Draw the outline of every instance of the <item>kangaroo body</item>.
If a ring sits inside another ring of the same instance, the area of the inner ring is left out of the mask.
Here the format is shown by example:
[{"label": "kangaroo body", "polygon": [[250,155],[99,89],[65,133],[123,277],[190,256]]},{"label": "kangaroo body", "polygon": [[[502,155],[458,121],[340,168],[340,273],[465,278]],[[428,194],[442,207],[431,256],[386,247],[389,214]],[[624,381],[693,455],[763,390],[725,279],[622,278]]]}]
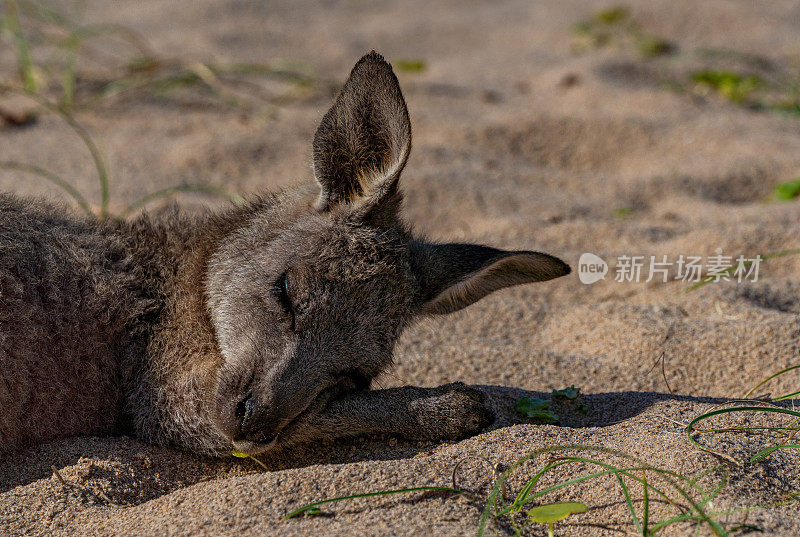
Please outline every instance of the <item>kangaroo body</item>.
[{"label": "kangaroo body", "polygon": [[113,225],[75,216],[62,208],[0,195],[0,410],[0,452],[34,440],[81,434],[98,435],[127,432],[157,443],[173,443],[189,448],[207,451],[219,440],[212,430],[201,432],[208,409],[202,393],[213,393],[213,370],[221,362],[203,306],[202,287],[203,251],[212,248],[215,237],[211,216],[182,217],[175,213],[154,223],[144,217],[132,223]]},{"label": "kangaroo body", "polygon": [[148,441],[211,455],[228,455],[234,448],[251,454],[316,439],[368,433],[390,433],[431,440],[462,437],[477,432],[493,420],[480,392],[456,384],[433,388],[369,390],[370,380],[390,366],[394,342],[414,317],[453,312],[504,286],[559,277],[570,269],[554,257],[534,252],[507,252],[477,245],[431,243],[414,238],[399,216],[401,197],[397,182],[410,150],[410,124],[400,89],[389,65],[374,52],[359,61],[333,107],[323,119],[314,140],[314,170],[319,187],[308,186],[256,199],[223,212],[183,215],[175,209],[157,217],[142,216],[129,222],[100,222],[39,201],[0,195],[0,454],[54,437],[127,433]]}]

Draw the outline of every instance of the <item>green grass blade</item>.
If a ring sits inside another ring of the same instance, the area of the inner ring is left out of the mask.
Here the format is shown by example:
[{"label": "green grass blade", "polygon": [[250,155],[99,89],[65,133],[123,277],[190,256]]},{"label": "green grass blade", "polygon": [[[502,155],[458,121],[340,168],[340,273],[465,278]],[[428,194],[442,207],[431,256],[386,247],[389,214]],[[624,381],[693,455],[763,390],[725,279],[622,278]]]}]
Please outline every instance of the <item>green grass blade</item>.
[{"label": "green grass blade", "polygon": [[28,42],[21,29],[19,18],[19,7],[16,0],[6,0],[6,24],[13,37],[13,41],[16,49],[17,57],[17,64],[21,79],[26,92],[33,93],[37,91],[37,85],[33,68],[33,64],[30,54],[30,48]]},{"label": "green grass blade", "polygon": [[758,462],[766,458],[774,452],[778,450],[789,449],[800,449],[800,444],[780,444],[778,445],[769,447],[755,454],[750,460],[751,464],[752,463]]},{"label": "green grass blade", "polygon": [[[800,363],[786,368],[775,373],[769,376],[761,381],[745,393],[744,398],[748,398],[754,392],[759,388],[771,380],[792,370],[800,369]],[[794,395],[800,392],[795,392]]]},{"label": "green grass blade", "polygon": [[[700,521],[699,515],[692,513],[684,513],[655,524],[649,531],[652,536],[665,527],[678,522],[693,520]],[[723,479],[720,482],[708,495],[704,495],[703,499],[699,504],[704,506],[717,497],[727,484],[728,475],[726,471]],[[712,467],[701,473],[693,482],[699,481],[705,475],[712,472],[717,469],[725,469],[718,467]],[[706,514],[712,518],[725,513],[713,512]]]},{"label": "green grass blade", "polygon": [[76,83],[76,69],[77,55],[79,43],[77,39],[70,37],[65,48],[66,50],[66,59],[62,81],[62,94],[61,107],[65,112],[70,113],[73,107]]},{"label": "green grass blade", "polygon": [[52,103],[45,98],[39,95],[30,93],[15,87],[4,84],[0,84],[0,90],[11,92],[26,96],[35,101],[46,109],[56,113],[60,116],[81,139],[89,151],[95,166],[100,184],[101,190],[100,218],[105,219],[108,215],[109,191],[109,181],[107,169],[102,154],[91,136],[85,128],[75,120],[73,116]]},{"label": "green grass blade", "polygon": [[650,533],[648,528],[649,524],[649,499],[648,486],[646,477],[645,473],[643,477],[644,482],[643,491],[643,505],[642,528],[642,536],[647,537]]},{"label": "green grass blade", "polygon": [[42,2],[26,0],[19,0],[18,3],[21,12],[30,17],[49,24],[65,28],[69,27],[72,23],[64,14],[50,7],[43,4]]},{"label": "green grass blade", "polygon": [[[639,467],[621,468],[611,467],[605,470],[595,472],[567,480],[562,482],[545,488],[533,494],[531,494],[516,507],[517,509],[523,505],[531,502],[545,495],[560,489],[589,480],[609,475],[625,475],[635,478],[631,472],[648,470],[652,469],[648,466],[637,466]],[[585,462],[598,463],[602,466],[603,464],[596,460],[584,458],[576,458],[572,462]],[[650,485],[660,495],[669,501],[668,495],[659,489]],[[507,514],[512,510],[509,507],[497,513],[497,516]]]},{"label": "green grass blade", "polygon": [[[574,450],[581,450],[603,453],[634,461],[641,466],[629,468],[618,468],[605,462],[583,457],[565,457],[561,459],[576,462],[590,463],[601,466],[604,470],[565,481],[532,494],[527,494],[523,503],[527,503],[550,492],[587,480],[607,475],[624,476],[637,481],[663,498],[676,508],[681,508],[664,491],[632,472],[639,471],[647,471],[656,473],[677,492],[690,507],[693,519],[707,525],[713,533],[719,536],[727,535],[724,529],[705,510],[706,504],[719,494],[727,481],[727,477],[709,494],[697,485],[696,481],[674,472],[653,467],[628,454],[608,448],[580,445],[568,445],[539,449],[521,458],[499,476],[488,498],[481,516],[477,533],[479,537],[484,535],[493,506],[501,488],[511,473],[524,463],[541,454]],[[696,501],[677,481],[682,481],[701,494],[701,501]],[[497,517],[519,507],[511,505],[493,515]],[[650,534],[654,533],[656,528],[650,528]]]},{"label": "green grass blade", "polygon": [[80,207],[88,216],[93,214],[91,207],[82,195],[70,184],[57,175],[43,168],[30,164],[13,161],[0,161],[0,168],[25,172],[40,176],[64,190]]},{"label": "green grass blade", "polygon": [[123,25],[111,23],[98,23],[79,26],[66,22],[61,25],[71,33],[70,37],[80,41],[102,37],[112,38],[129,44],[136,49],[138,54],[145,58],[154,58],[155,54],[143,36],[131,28]]},{"label": "green grass blade", "polygon": [[793,398],[794,397],[800,396],[800,391],[796,391],[791,393],[772,398],[769,400],[775,402]]},{"label": "green grass blade", "polygon": [[[726,534],[723,528],[704,511],[705,504],[718,494],[724,485],[721,483],[717,490],[711,495],[706,495],[702,488],[697,485],[696,480],[692,480],[678,473],[653,467],[645,464],[646,470],[659,474],[661,478],[678,492],[697,514],[699,520],[707,524],[714,533],[721,536]],[[701,493],[703,499],[699,502],[695,502],[689,493],[676,483],[673,479],[677,479],[683,481],[691,487]],[[627,454],[605,448],[592,448],[598,451],[608,453],[642,463],[639,459]],[[621,469],[618,475],[624,475],[639,482],[644,486],[646,481],[627,470]],[[677,507],[672,499],[667,496],[659,489],[647,483],[649,488],[656,492],[672,505]],[[584,459],[584,462],[589,462],[613,470],[613,465],[590,459]]]},{"label": "green grass blade", "polygon": [[182,192],[196,192],[210,194],[226,198],[232,202],[239,205],[245,203],[244,199],[239,195],[219,186],[206,184],[185,184],[166,188],[150,194],[146,195],[130,204],[119,216],[120,219],[125,218],[137,210],[143,207],[147,204],[155,200],[170,197]]},{"label": "green grass blade", "polygon": [[730,461],[739,466],[739,462],[724,454],[718,452],[700,443],[692,437],[693,429],[695,424],[701,421],[717,415],[738,412],[766,412],[777,413],[800,417],[800,412],[795,411],[778,407],[741,406],[741,407],[723,408],[704,413],[696,417],[690,421],[686,428],[686,433],[689,440],[695,447],[701,450]]},{"label": "green grass blade", "polygon": [[748,431],[783,431],[800,430],[800,427],[794,426],[742,426],[740,427],[730,427],[706,429],[701,429],[695,428],[694,432],[703,434],[725,432]]},{"label": "green grass blade", "polygon": [[[743,507],[710,512],[709,515],[715,517],[734,514],[747,513],[759,510],[776,508],[800,502],[800,491],[789,494],[789,498],[768,504]],[[667,526],[674,523],[698,519],[696,515],[689,513],[684,513],[661,522],[653,526],[650,534],[653,534]],[[734,529],[729,530],[734,532]]]},{"label": "green grass blade", "polygon": [[404,493],[427,491],[431,491],[446,492],[471,496],[468,492],[458,489],[447,487],[427,486],[423,486],[372,492],[336,497],[310,503],[295,510],[284,516],[284,519],[290,519],[296,517],[321,505],[329,503],[355,499],[361,498],[381,496]]},{"label": "green grass blade", "polygon": [[559,459],[547,465],[533,476],[522,488],[512,504],[512,510],[523,504],[531,489],[546,472],[552,469],[562,465],[571,463],[572,461]]},{"label": "green grass blade", "polygon": [[[622,476],[618,472],[615,476],[619,484],[625,498],[626,504],[631,515],[637,533],[642,534],[642,526],[640,521],[637,515],[627,486]],[[646,481],[645,479],[644,483],[645,489],[647,486]]]},{"label": "green grass blade", "polygon": [[788,201],[797,198],[800,194],[800,178],[795,178],[795,179],[776,185],[773,190],[773,194],[776,199],[783,201]]},{"label": "green grass blade", "polygon": [[36,77],[33,71],[33,62],[31,59],[30,47],[19,23],[19,6],[16,0],[6,0],[6,24],[14,39],[14,45],[17,50],[17,66],[25,91],[30,92],[35,92],[37,88]]}]

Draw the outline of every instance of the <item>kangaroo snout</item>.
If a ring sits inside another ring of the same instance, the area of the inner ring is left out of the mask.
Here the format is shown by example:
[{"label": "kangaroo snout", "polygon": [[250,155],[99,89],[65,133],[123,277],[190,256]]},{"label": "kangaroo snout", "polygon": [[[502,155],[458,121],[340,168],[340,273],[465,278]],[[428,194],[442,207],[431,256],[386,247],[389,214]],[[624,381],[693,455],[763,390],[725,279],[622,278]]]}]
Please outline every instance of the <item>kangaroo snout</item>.
[{"label": "kangaroo snout", "polygon": [[235,447],[241,452],[254,453],[266,451],[285,438],[282,434],[291,423],[306,419],[322,411],[331,398],[357,389],[362,383],[346,374],[325,385],[318,386],[306,383],[302,386],[287,379],[282,379],[269,389],[249,392],[236,404],[231,421],[234,425],[230,435]]},{"label": "kangaroo snout", "polygon": [[277,438],[282,429],[290,423],[311,406],[316,398],[314,394],[304,396],[294,393],[291,398],[283,395],[268,397],[256,395],[250,393],[236,405],[235,417],[238,422],[238,431],[233,436],[234,442],[249,441],[258,444],[268,444]]},{"label": "kangaroo snout", "polygon": [[246,399],[237,404],[236,417],[239,421],[239,432],[233,436],[234,445],[246,445],[251,449],[240,449],[240,451],[248,452],[258,445],[268,445],[276,439],[282,429],[292,421],[292,417],[286,416],[285,409],[274,404],[270,405],[260,404],[251,393]]}]

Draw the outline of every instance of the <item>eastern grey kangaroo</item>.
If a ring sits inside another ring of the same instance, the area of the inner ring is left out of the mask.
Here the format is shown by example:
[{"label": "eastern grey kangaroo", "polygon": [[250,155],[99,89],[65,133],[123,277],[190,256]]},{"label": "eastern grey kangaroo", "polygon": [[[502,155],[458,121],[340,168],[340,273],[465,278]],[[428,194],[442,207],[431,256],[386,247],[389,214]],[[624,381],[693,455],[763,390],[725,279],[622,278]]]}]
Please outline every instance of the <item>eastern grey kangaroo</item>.
[{"label": "eastern grey kangaroo", "polygon": [[494,419],[480,392],[457,383],[434,388],[403,387],[370,391],[371,380],[391,365],[393,348],[402,330],[417,317],[455,312],[506,286],[553,279],[571,272],[564,262],[547,254],[527,251],[504,251],[481,245],[432,243],[412,236],[399,214],[402,196],[397,183],[411,149],[410,119],[399,85],[390,65],[376,51],[360,58],[313,139],[313,171],[318,184],[256,198],[220,212],[189,215],[173,210],[157,217],[144,215],[126,223],[85,218],[40,201],[0,194],[0,454],[46,439],[75,435],[131,434],[143,440],[216,456],[231,455],[232,448],[252,455],[296,443],[370,433],[387,433],[423,440],[458,439],[478,432]]}]

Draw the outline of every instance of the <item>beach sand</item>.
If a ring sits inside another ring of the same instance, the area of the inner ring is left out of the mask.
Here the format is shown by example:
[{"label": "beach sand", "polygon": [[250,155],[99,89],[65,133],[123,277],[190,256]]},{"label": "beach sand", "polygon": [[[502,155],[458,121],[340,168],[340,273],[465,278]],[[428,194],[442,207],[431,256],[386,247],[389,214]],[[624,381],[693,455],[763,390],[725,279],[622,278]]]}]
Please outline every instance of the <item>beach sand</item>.
[{"label": "beach sand", "polygon": [[[149,192],[186,182],[208,182],[243,194],[311,181],[310,143],[315,127],[355,60],[375,48],[390,60],[423,59],[424,70],[398,73],[413,121],[414,147],[401,182],[406,194],[406,215],[417,231],[435,239],[483,242],[504,248],[542,250],[567,260],[574,273],[559,280],[504,290],[457,314],[425,321],[406,332],[396,351],[396,365],[378,384],[432,386],[459,380],[484,390],[499,418],[487,432],[461,442],[429,445],[388,438],[364,438],[302,448],[267,460],[268,473],[248,459],[209,460],[124,437],[63,439],[10,456],[0,466],[0,535],[474,535],[496,472],[538,448],[577,444],[619,450],[654,466],[696,479],[708,491],[726,478],[727,484],[705,510],[712,512],[776,503],[800,488],[800,450],[778,451],[761,464],[746,464],[752,455],[777,441],[770,434],[736,432],[700,435],[701,440],[740,464],[695,449],[681,426],[699,413],[743,394],[767,375],[800,362],[800,255],[768,260],[761,265],[758,281],[711,283],[691,293],[679,293],[689,284],[671,279],[637,283],[614,281],[618,256],[660,256],[762,255],[800,246],[800,201],[768,202],[773,186],[800,176],[800,117],[742,107],[718,95],[676,90],[672,81],[686,82],[697,69],[728,69],[774,79],[790,72],[800,84],[800,7],[793,1],[752,2],[643,0],[626,2],[641,31],[670,41],[677,52],[645,60],[625,38],[582,50],[572,27],[610,4],[585,1],[308,2],[145,1],[120,3],[88,1],[84,21],[122,23],[140,32],[160,55],[204,62],[296,60],[313,67],[320,83],[284,103],[246,112],[187,95],[158,99],[134,94],[101,102],[76,116],[98,139],[112,176],[111,211]],[[100,199],[92,161],[80,141],[56,115],[46,115],[31,127],[0,129],[1,159],[29,162],[61,173],[92,200]],[[637,533],[616,479],[610,475],[557,491],[538,502],[570,499],[588,504],[590,511],[556,524],[556,535],[628,535]],[[800,536],[800,507],[793,505],[717,516],[726,528],[750,524],[767,535]],[[476,497],[415,493],[324,505],[322,516],[282,520],[287,513],[311,501],[347,494],[417,486],[450,486],[455,483]],[[552,403],[562,421],[548,425],[530,423],[514,409],[523,395],[543,396],[571,385],[581,388],[579,400]],[[1,171],[0,190],[62,198],[64,193],[31,176]],[[576,273],[579,255],[591,251],[612,265],[604,281],[584,286]],[[514,472],[507,486],[510,498],[552,455],[543,454]],[[598,469],[586,463],[562,466],[542,480],[541,488]],[[779,415],[717,418],[717,426],[787,424]],[[682,512],[661,498],[651,498],[651,525]],[[775,395],[798,390],[798,375],[786,374],[764,388]],[[685,507],[687,501],[652,470],[645,475]],[[193,194],[178,198],[187,209],[219,202]],[[628,466],[640,464],[607,453],[571,451]],[[514,534],[507,518],[489,522],[489,534]],[[695,530],[692,522],[667,527],[662,534],[683,536]],[[628,479],[635,508],[641,517],[642,488]],[[14,73],[11,51],[1,51],[2,73]],[[267,91],[291,89],[285,82],[271,81]],[[546,535],[545,526],[531,525],[525,534]],[[742,526],[733,536],[755,531]]]}]

